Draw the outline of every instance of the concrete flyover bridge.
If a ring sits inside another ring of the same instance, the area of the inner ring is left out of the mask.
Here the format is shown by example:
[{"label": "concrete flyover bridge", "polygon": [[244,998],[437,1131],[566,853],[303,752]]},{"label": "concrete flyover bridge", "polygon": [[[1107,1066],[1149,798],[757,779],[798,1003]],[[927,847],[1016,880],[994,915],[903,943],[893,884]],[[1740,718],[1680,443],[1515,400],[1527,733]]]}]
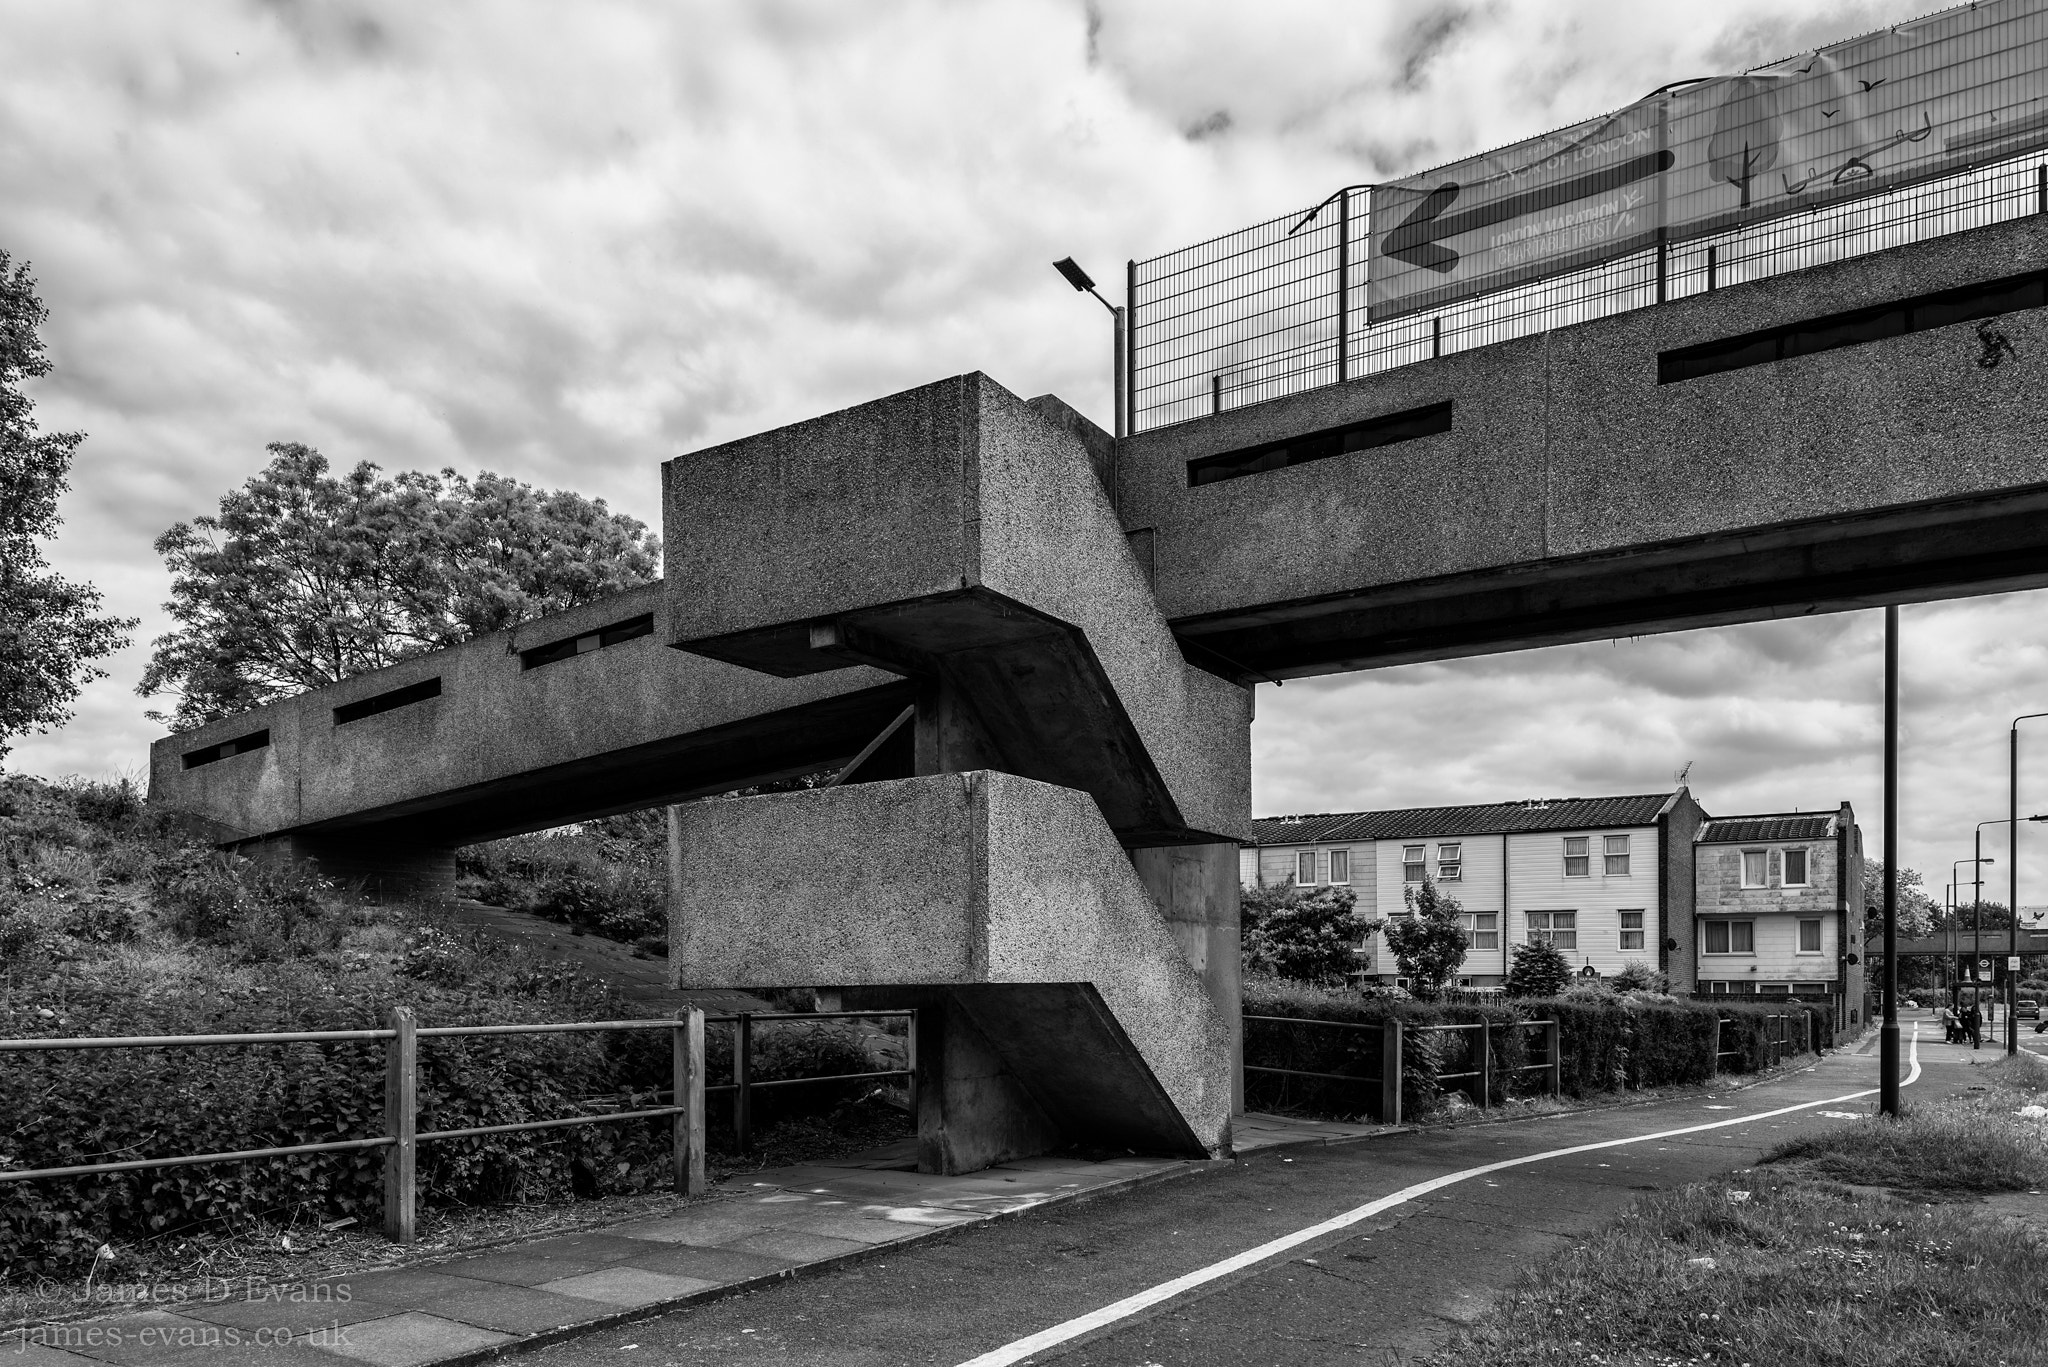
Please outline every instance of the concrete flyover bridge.
[{"label": "concrete flyover bridge", "polygon": [[2047,231],[2031,217],[1608,317],[1113,441],[1052,398],[1022,402],[982,375],[965,375],[665,463],[665,582],[156,743],[151,793],[230,843],[310,857],[341,875],[444,888],[458,844],[861,760],[842,787],[678,807],[671,968],[686,987],[822,986],[863,1005],[919,1004],[932,1023],[919,1120],[923,1165],[953,1172],[1083,1139],[1161,1153],[1224,1152],[1238,1083],[1235,842],[1248,828],[1250,688],[1257,681],[1591,639],[2038,586],[2048,581]]}]

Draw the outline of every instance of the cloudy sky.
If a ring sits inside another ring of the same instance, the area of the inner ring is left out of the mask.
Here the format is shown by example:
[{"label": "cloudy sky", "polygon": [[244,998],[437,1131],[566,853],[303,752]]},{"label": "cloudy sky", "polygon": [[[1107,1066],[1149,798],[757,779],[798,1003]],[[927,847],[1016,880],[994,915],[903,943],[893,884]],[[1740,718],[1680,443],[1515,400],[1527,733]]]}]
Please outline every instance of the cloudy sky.
[{"label": "cloudy sky", "polygon": [[[1927,0],[1725,0],[1707,7],[1626,0],[1129,0],[735,0],[725,3],[106,3],[0,1],[0,243],[39,277],[57,372],[35,389],[45,425],[87,431],[53,559],[144,625],[65,730],[21,741],[9,763],[45,775],[139,772],[155,730],[133,690],[168,584],[150,542],[261,468],[266,441],[308,441],[339,463],[494,470],[599,496],[654,523],[660,459],[966,370],[983,369],[1021,395],[1055,391],[1108,424],[1101,310],[1064,287],[1046,263],[1069,252],[1099,272],[1312,202],[1337,185],[1401,174],[1623,105],[1668,80],[1737,70],[1912,16]],[[1662,789],[1685,764],[1712,812],[1824,807],[1849,798],[1877,840],[1880,624],[1864,614],[1535,652],[1261,688],[1255,801],[1260,814]],[[1942,884],[1977,821],[2004,812],[2004,728],[2013,713],[2048,708],[2042,597],[2031,594],[1907,609],[1905,860]],[[2048,725],[2026,797],[2048,809]],[[2022,870],[2048,894],[2048,834]]]}]

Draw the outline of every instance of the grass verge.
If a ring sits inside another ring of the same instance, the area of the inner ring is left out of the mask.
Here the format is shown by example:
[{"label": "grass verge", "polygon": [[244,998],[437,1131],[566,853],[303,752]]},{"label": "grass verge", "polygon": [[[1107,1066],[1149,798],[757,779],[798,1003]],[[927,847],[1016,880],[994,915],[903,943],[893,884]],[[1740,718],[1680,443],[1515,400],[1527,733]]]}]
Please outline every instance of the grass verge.
[{"label": "grass verge", "polygon": [[2021,1108],[2048,1103],[2048,1062],[2023,1055],[1975,1070],[1970,1092],[1914,1106],[1900,1122],[1860,1119],[1779,1146],[1758,1169],[1642,1199],[1612,1225],[1529,1276],[1480,1321],[1460,1332],[1427,1366],[1590,1364],[1671,1367],[1681,1364],[1750,1364],[1754,1367],[2009,1367],[2048,1363],[2048,1231],[2032,1220],[1997,1214],[1972,1198],[1999,1192],[2039,1193],[2048,1177],[2048,1134],[2042,1117],[2020,1115]]}]

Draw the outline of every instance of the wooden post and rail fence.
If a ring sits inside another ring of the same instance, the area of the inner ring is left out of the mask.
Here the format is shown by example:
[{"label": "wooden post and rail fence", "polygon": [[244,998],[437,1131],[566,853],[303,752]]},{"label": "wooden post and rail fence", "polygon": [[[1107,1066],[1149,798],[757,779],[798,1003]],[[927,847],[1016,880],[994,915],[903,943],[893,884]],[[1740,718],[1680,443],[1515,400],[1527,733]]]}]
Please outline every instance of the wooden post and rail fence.
[{"label": "wooden post and rail fence", "polygon": [[[752,1146],[752,1098],[759,1089],[838,1081],[903,1079],[916,1113],[918,1013],[914,1010],[739,1014],[713,1017],[694,1007],[667,1019],[534,1024],[420,1027],[409,1007],[392,1007],[381,1029],[176,1036],[0,1039],[0,1054],[67,1050],[152,1049],[334,1042],[381,1042],[385,1049],[384,1132],[373,1136],[308,1144],[0,1172],[0,1183],[268,1159],[290,1155],[383,1149],[383,1232],[401,1244],[415,1239],[418,1147],[421,1143],[668,1117],[672,1124],[675,1191],[690,1196],[706,1191],[706,1098],[710,1092],[731,1092],[734,1137],[741,1151]],[[419,1131],[419,1041],[434,1038],[607,1031],[666,1031],[671,1042],[670,1104],[631,1110],[430,1131]],[[1384,1123],[1401,1122],[1404,1043],[1411,1034],[1466,1034],[1467,1068],[1435,1074],[1435,1082],[1468,1082],[1476,1105],[1488,1107],[1495,1081],[1540,1071],[1547,1094],[1562,1094],[1563,1055],[1560,1025],[1553,1020],[1408,1026],[1397,1018],[1372,1024],[1247,1014],[1250,1022],[1377,1033],[1377,1073],[1332,1073],[1247,1064],[1244,1071],[1374,1087],[1377,1114]],[[754,1027],[757,1023],[897,1018],[908,1020],[903,1069],[755,1081],[752,1076]],[[1795,1040],[1791,1014],[1765,1016],[1766,1067],[1818,1044],[1810,1022],[1804,1040]],[[733,1082],[706,1084],[707,1023],[733,1025]],[[1531,1030],[1542,1032],[1542,1059],[1510,1068],[1498,1062],[1494,1033]],[[1743,1052],[1723,1047],[1728,1019],[1717,1020],[1713,1071]]]},{"label": "wooden post and rail fence", "polygon": [[[831,1082],[904,1078],[913,1114],[916,1108],[917,1018],[916,1010],[801,1013],[746,1013],[712,1017],[693,1007],[667,1019],[507,1025],[419,1026],[410,1007],[392,1007],[379,1029],[175,1036],[51,1038],[0,1040],[0,1054],[75,1050],[192,1048],[333,1042],[382,1042],[385,1052],[385,1106],[381,1135],[328,1142],[0,1172],[0,1183],[100,1175],[159,1168],[259,1160],[293,1155],[383,1149],[383,1232],[401,1244],[415,1238],[418,1145],[428,1142],[668,1117],[672,1121],[675,1191],[688,1196],[706,1191],[706,1095],[712,1092],[732,1092],[734,1137],[742,1151],[752,1146],[752,1094],[758,1089]],[[671,1104],[623,1111],[429,1131],[419,1131],[419,1043],[431,1038],[607,1031],[665,1031],[671,1040]],[[753,1027],[757,1022],[887,1018],[908,1019],[903,1069],[756,1081],[752,1079]],[[734,1025],[733,1083],[706,1085],[707,1023]]]}]

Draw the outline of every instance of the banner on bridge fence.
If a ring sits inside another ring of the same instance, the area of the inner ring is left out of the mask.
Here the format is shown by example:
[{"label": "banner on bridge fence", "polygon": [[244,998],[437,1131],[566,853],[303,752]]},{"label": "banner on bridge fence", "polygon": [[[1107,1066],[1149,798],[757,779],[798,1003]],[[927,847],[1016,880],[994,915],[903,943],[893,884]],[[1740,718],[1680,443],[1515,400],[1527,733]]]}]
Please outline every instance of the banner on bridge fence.
[{"label": "banner on bridge fence", "polygon": [[1982,0],[1738,75],[1671,86],[1615,113],[1372,189],[1367,300],[1369,321],[1378,322],[1626,255],[1666,238],[1677,241],[1879,192],[2048,145],[2048,0]]}]

